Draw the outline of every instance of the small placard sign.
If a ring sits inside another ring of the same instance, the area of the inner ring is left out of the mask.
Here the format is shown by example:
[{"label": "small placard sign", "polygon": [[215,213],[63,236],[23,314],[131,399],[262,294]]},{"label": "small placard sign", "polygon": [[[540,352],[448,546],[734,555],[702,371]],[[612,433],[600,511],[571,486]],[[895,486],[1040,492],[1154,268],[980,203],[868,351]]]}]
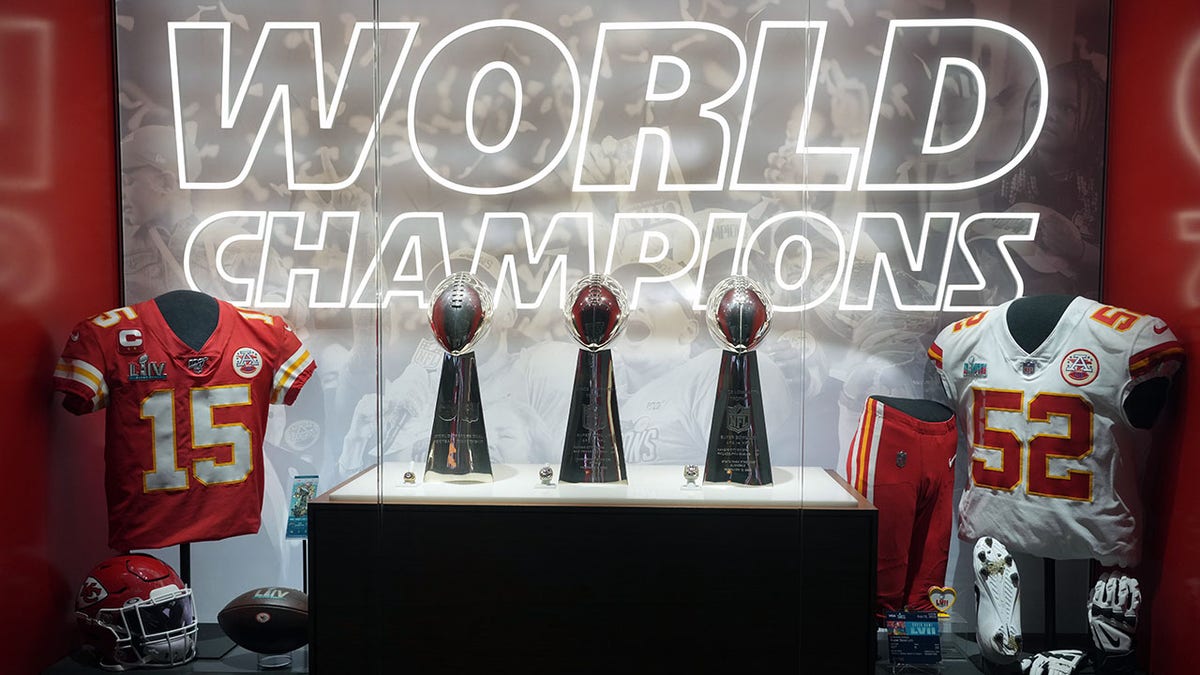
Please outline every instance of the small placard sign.
[{"label": "small placard sign", "polygon": [[307,538],[307,526],[308,502],[317,495],[318,476],[312,475],[298,475],[293,478],[287,522],[286,538]]},{"label": "small placard sign", "polygon": [[923,611],[911,611],[907,612],[887,612],[886,617],[890,660],[892,664],[933,664],[940,663],[942,657],[941,652],[940,629],[937,612]]}]

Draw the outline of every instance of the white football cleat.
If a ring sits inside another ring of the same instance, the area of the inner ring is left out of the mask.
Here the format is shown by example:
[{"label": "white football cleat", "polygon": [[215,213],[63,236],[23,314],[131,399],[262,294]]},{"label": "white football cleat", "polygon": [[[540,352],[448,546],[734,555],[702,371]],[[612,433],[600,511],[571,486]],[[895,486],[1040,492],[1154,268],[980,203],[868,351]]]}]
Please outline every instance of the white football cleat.
[{"label": "white football cleat", "polygon": [[1079,650],[1053,650],[1023,659],[1021,663],[1023,675],[1072,675],[1084,659],[1085,653]]},{"label": "white football cleat", "polygon": [[1124,655],[1132,652],[1141,598],[1138,580],[1118,572],[1105,572],[1097,581],[1088,602],[1088,612],[1089,628],[1093,643],[1098,651],[1105,655]]},{"label": "white football cleat", "polygon": [[983,656],[994,663],[1011,663],[1016,661],[1022,645],[1022,633],[1020,621],[1020,580],[1014,561],[1003,544],[993,537],[984,537],[977,542],[974,549],[975,556],[974,560],[977,622],[977,640]]}]

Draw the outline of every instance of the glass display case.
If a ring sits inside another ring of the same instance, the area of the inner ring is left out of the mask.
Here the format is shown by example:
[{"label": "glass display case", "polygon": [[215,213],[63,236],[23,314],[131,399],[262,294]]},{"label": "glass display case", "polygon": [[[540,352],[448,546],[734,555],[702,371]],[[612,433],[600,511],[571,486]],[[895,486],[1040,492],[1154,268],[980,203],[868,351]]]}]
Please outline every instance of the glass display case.
[{"label": "glass display case", "polygon": [[[272,406],[258,456],[262,524],[254,534],[197,538],[152,552],[188,572],[201,629],[246,591],[272,587],[306,592],[314,672],[479,665],[612,667],[632,661],[693,669],[753,665],[763,672],[869,672],[877,666],[929,665],[929,648],[891,639],[911,623],[961,638],[934,663],[1011,662],[1087,634],[1098,534],[1072,549],[1045,532],[1037,547],[1012,532],[967,528],[958,504],[983,489],[1020,495],[1016,521],[1049,498],[1071,501],[1067,530],[1102,492],[1101,443],[1075,448],[1082,409],[967,398],[1017,352],[955,345],[1018,297],[1097,298],[1103,208],[1105,55],[1108,33],[1109,3],[796,3],[648,2],[499,4],[377,1],[195,4],[130,0],[117,5],[124,301],[130,306],[183,289],[230,303],[244,316],[278,317],[318,365],[288,406]],[[164,460],[181,476],[226,463],[228,420],[216,413],[190,446]],[[1113,367],[1081,341],[1062,362],[1048,356],[1019,378],[1049,368],[1078,393]],[[1025,600],[1024,630],[1009,588],[996,617],[975,615],[980,559],[994,578],[1049,590]],[[1150,360],[1131,382],[1171,377],[1170,333],[1154,330],[1131,354]],[[1155,321],[1134,311],[1091,305],[1087,316],[1123,337]],[[1032,428],[1026,436],[1003,416],[1017,411]]]}]

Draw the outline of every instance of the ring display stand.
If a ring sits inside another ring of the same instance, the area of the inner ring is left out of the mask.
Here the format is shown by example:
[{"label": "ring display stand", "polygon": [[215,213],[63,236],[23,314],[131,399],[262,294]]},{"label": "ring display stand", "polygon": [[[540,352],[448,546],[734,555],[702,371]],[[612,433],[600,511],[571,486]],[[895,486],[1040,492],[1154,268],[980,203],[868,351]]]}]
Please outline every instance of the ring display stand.
[{"label": "ring display stand", "polygon": [[292,656],[290,652],[283,654],[257,654],[257,661],[259,670],[275,670],[285,668],[289,668],[292,664]]}]

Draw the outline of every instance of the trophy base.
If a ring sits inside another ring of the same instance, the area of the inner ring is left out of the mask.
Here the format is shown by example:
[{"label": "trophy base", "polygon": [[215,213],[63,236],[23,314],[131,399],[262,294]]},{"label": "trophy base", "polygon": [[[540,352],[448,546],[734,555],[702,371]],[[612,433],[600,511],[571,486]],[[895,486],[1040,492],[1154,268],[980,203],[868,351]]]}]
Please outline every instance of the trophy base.
[{"label": "trophy base", "polygon": [[579,353],[558,481],[565,483],[625,484],[627,478],[611,353],[608,349],[595,352],[580,349]]},{"label": "trophy base", "polygon": [[474,352],[460,355],[445,354],[443,361],[424,475],[425,482],[492,482],[492,473]]},{"label": "trophy base", "polygon": [[494,482],[493,474],[489,473],[450,474],[431,471],[426,471],[423,478],[423,482],[428,483],[489,483]]},{"label": "trophy base", "polygon": [[756,353],[752,351],[740,353],[725,350],[722,355],[708,451],[703,474],[705,485],[767,486],[773,483]]},{"label": "trophy base", "polygon": [[705,486],[729,486],[736,489],[744,488],[748,489],[758,487],[768,487],[774,484],[771,482],[757,482],[749,483],[732,480],[711,480],[707,478],[703,481]]}]

